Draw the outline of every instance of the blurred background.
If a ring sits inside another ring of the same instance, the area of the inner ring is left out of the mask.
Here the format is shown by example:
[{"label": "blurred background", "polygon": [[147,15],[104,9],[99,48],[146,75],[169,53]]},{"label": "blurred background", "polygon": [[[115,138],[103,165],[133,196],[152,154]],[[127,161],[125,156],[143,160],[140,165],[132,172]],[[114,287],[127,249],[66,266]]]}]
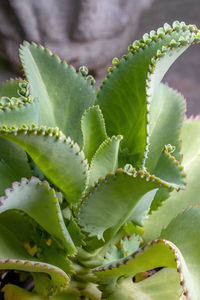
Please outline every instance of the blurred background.
[{"label": "blurred background", "polygon": [[[41,44],[57,54],[78,69],[80,65],[85,65],[89,68],[90,72],[95,78],[98,86],[105,76],[107,72],[107,67],[110,66],[113,57],[119,57],[123,54],[127,53],[127,48],[130,43],[136,39],[140,39],[144,33],[161,26],[166,22],[170,24],[175,20],[184,21],[188,24],[195,24],[200,28],[200,0],[82,0],[0,0],[0,83],[12,77],[21,76],[18,55],[19,44],[24,40],[33,41]],[[187,98],[187,114],[200,115],[200,50],[198,45],[189,48],[177,61],[171,68],[166,75],[163,81],[181,92]]]}]

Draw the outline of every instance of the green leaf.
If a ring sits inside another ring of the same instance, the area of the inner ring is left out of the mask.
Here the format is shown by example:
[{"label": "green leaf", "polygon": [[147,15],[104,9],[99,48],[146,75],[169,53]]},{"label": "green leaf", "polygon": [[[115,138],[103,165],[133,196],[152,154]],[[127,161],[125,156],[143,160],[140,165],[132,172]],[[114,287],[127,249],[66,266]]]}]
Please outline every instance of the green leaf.
[{"label": "green leaf", "polygon": [[[113,282],[117,283],[117,279],[121,277],[122,281],[127,278],[132,281],[133,278],[136,274],[150,270],[160,267],[167,267],[176,268],[177,264],[175,261],[175,256],[173,252],[175,246],[171,242],[160,239],[147,244],[141,249],[140,249],[132,255],[119,260],[109,264],[105,266],[101,266],[93,270],[95,274],[100,281],[100,284],[104,286]],[[133,286],[133,292],[134,290],[134,284]]]},{"label": "green leaf", "polygon": [[[24,289],[12,284],[8,284],[3,288],[4,296],[5,300],[30,300],[43,300],[47,299],[44,295],[44,297],[33,292],[29,292]],[[68,289],[55,295],[56,296],[51,297],[52,300],[79,300],[80,298],[79,292],[77,290],[68,288],[70,289]]]},{"label": "green leaf", "polygon": [[169,144],[173,145],[176,149],[171,154],[179,161],[181,160],[180,147],[180,131],[183,118],[185,110],[185,103],[184,99],[181,95],[171,88],[165,85],[160,84],[154,94],[150,108],[149,138],[149,151],[145,163],[146,168],[150,173],[154,173],[155,168],[159,163],[159,158],[165,146]]},{"label": "green leaf", "polygon": [[81,121],[81,127],[83,135],[83,150],[89,162],[90,162],[97,149],[98,149],[101,144],[107,137],[105,126],[105,123],[100,109],[99,106],[93,106],[86,110],[83,115]]},{"label": "green leaf", "polygon": [[111,172],[115,172],[118,166],[118,154],[120,141],[122,140],[122,136],[113,136],[112,138],[108,138],[100,145],[92,159],[91,164],[89,171],[90,172],[89,179],[89,184],[91,185],[101,177],[105,177],[107,173]]},{"label": "green leaf", "polygon": [[117,287],[110,297],[106,298],[109,300],[116,300],[120,299],[127,300],[167,300],[171,299],[176,300],[180,300],[180,296],[182,291],[179,281],[179,275],[175,269],[169,268],[165,268],[158,272],[154,275],[148,278],[137,283],[133,283],[130,279],[125,280],[117,286]]},{"label": "green leaf", "polygon": [[122,239],[119,242],[117,247],[114,245],[112,243],[105,255],[105,260],[104,258],[103,265],[105,265],[111,263],[129,255],[130,255],[135,252],[139,249],[140,242],[139,237],[134,234],[129,238],[126,236]]},{"label": "green leaf", "polygon": [[58,126],[63,131],[66,136],[70,136],[73,140],[81,145],[82,143],[82,137],[80,125],[81,116],[87,108],[93,105],[95,94],[95,90],[90,83],[90,81],[86,79],[80,74],[76,73],[75,69],[71,66],[67,65],[65,61],[61,61],[57,56],[52,54],[49,50],[37,45],[33,43],[24,42],[20,49],[20,58],[30,85],[31,94],[35,97],[39,99],[40,110],[39,123],[41,125],[45,125],[53,127]]},{"label": "green leaf", "polygon": [[160,152],[160,153],[157,164],[154,169],[154,172],[155,176],[160,178],[164,181],[172,185],[178,189],[184,189],[186,184],[186,176],[183,170],[183,168],[177,160],[168,152],[164,149]]},{"label": "green leaf", "polygon": [[0,240],[1,244],[0,251],[0,269],[7,270],[19,270],[28,272],[32,273],[41,273],[48,274],[51,284],[51,290],[45,292],[48,293],[52,293],[52,291],[60,290],[62,288],[68,286],[69,279],[67,275],[60,269],[52,265],[47,264],[40,261],[30,256],[25,250],[14,234],[4,227],[5,226],[0,225]]},{"label": "green leaf", "polygon": [[121,248],[117,248],[116,246],[112,244],[108,250],[105,255],[105,260],[104,258],[103,265],[105,265],[111,263],[114,261],[121,259],[123,256],[123,252]]},{"label": "green leaf", "polygon": [[19,83],[23,83],[24,81],[22,79],[18,78],[16,79],[12,79],[2,83],[0,86],[0,98],[3,97],[10,97],[8,98],[15,97],[19,97],[18,91],[19,87]]},{"label": "green leaf", "polygon": [[199,133],[200,129],[200,120],[198,116],[194,119],[191,117],[192,118],[186,119],[184,121],[183,126],[181,134],[182,146],[183,160],[183,164],[186,169],[190,169],[190,163],[191,165],[196,158],[197,158],[200,153],[200,137]]},{"label": "green leaf", "polygon": [[[180,54],[184,52],[190,44],[196,41],[195,34],[198,34],[198,30],[194,28],[194,32],[190,32],[189,27],[185,26],[184,28],[180,25],[168,32],[163,29],[162,37],[158,31],[155,35],[150,35],[148,40],[144,39],[133,43],[130,47],[131,52],[118,63],[104,81],[97,94],[96,104],[99,104],[104,116],[107,132],[109,136],[120,134],[124,136],[122,144],[122,148],[127,149],[127,163],[131,163],[135,166],[140,168],[144,161],[148,147],[148,117],[151,100],[155,91],[167,70]],[[182,37],[185,43],[178,40]]]},{"label": "green leaf", "polygon": [[135,217],[133,216],[135,208],[140,201],[142,202],[145,208],[150,205],[154,195],[159,186],[162,185],[162,181],[149,175],[149,173],[146,174],[142,171],[137,172],[133,169],[132,173],[128,173],[119,168],[115,174],[108,174],[104,181],[103,179],[94,187],[90,189],[84,198],[79,210],[79,223],[90,236],[96,236],[100,239],[103,238],[104,232],[109,229],[108,238],[112,237],[128,220],[130,218],[135,222]]},{"label": "green leaf", "polygon": [[16,144],[1,138],[0,139],[0,195],[2,195],[5,189],[13,183],[11,182],[17,181],[24,177],[30,178],[31,176],[31,171],[27,160],[27,156],[25,152],[17,145]]},{"label": "green leaf", "polygon": [[178,270],[181,274],[181,284],[188,299],[198,300],[200,293],[200,272],[199,259],[200,237],[200,207],[193,207],[181,213],[171,221],[167,228],[162,232],[161,237],[169,240],[176,245],[181,254],[181,255],[175,251],[175,254],[178,259],[177,266],[178,264]]},{"label": "green leaf", "polygon": [[4,83],[0,86],[0,125],[14,126],[18,126],[24,123],[31,125],[30,124],[34,123],[38,123],[39,109],[39,104],[37,99],[33,99],[30,95],[29,89],[29,85],[25,81],[19,80],[12,80]]},{"label": "green leaf", "polygon": [[133,234],[130,238],[126,237],[120,241],[120,245],[123,250],[124,255],[125,256],[123,257],[128,256],[132,254],[138,250],[139,249],[140,241],[138,236],[134,235]]},{"label": "green leaf", "polygon": [[78,300],[80,299],[80,295],[78,291],[74,289],[70,289],[70,288],[60,293],[55,296],[54,296],[50,299],[55,300]]},{"label": "green leaf", "polygon": [[18,240],[23,244],[28,253],[32,255],[41,261],[49,264],[54,265],[60,268],[67,274],[69,274],[73,271],[71,262],[67,258],[66,251],[60,248],[57,242],[53,240],[51,236],[41,227],[32,219],[27,215],[26,215],[21,211],[12,210],[8,210],[0,214],[0,224],[7,228],[11,232],[15,235]]},{"label": "green leaf", "polygon": [[13,210],[9,210],[0,214],[0,224],[7,228],[8,230],[12,232],[21,243],[28,242],[31,240],[31,234],[29,233],[34,233],[35,227],[31,221],[32,221],[28,216],[23,214],[22,211]]},{"label": "green leaf", "polygon": [[59,205],[59,203],[54,190],[50,188],[47,182],[40,182],[40,180],[36,178],[31,178],[30,182],[26,179],[22,179],[21,183],[15,182],[12,187],[12,189],[7,189],[5,192],[5,196],[1,197],[0,200],[1,205],[0,208],[0,213],[13,209],[18,209],[23,211],[31,217],[51,235],[67,250],[68,254],[74,254],[75,250],[73,242],[66,228],[64,223]]},{"label": "green leaf", "polygon": [[33,123],[38,123],[38,101],[37,99],[30,102],[31,103],[26,103],[17,105],[9,106],[11,107],[1,108],[0,106],[0,126],[4,125],[11,126],[20,126],[25,123],[30,126]]},{"label": "green leaf", "polygon": [[74,270],[73,269],[71,261],[67,258],[68,255],[65,250],[61,249],[57,243],[51,239],[49,239],[44,245],[44,240],[41,248],[39,248],[39,252],[35,254],[39,259],[39,260],[44,262],[55,266],[61,269],[67,274],[69,275],[73,273]]},{"label": "green leaf", "polygon": [[162,204],[162,202],[163,202],[168,199],[170,195],[170,191],[169,190],[165,188],[160,188],[162,189],[159,189],[156,193],[152,203],[151,206],[150,212],[151,212],[158,209]]},{"label": "green leaf", "polygon": [[[94,271],[103,286],[107,285],[107,291],[108,295],[116,292],[116,287],[133,294],[134,296],[134,284],[130,285],[133,277],[138,273],[154,269],[158,267],[168,267],[175,268],[179,274],[179,281],[182,287],[182,292],[187,296],[187,299],[198,300],[200,292],[200,269],[199,262],[200,228],[200,207],[193,207],[181,213],[173,219],[166,229],[162,232],[160,240],[155,240],[147,245],[132,256],[102,267],[96,268]],[[124,297],[123,299],[136,299],[134,298],[128,298]],[[162,292],[165,296],[165,291]]]},{"label": "green leaf", "polygon": [[51,128],[31,126],[24,126],[13,130],[6,127],[1,128],[0,132],[0,136],[16,143],[24,149],[31,157],[37,165],[46,176],[49,179],[64,193],[68,202],[75,202],[79,201],[82,193],[85,188],[87,177],[87,163],[84,159],[84,155],[77,144],[74,144],[69,137],[67,138],[56,128]]},{"label": "green leaf", "polygon": [[166,227],[173,218],[185,208],[192,204],[200,203],[200,188],[199,184],[200,170],[200,140],[199,136],[200,126],[200,119],[189,119],[184,121],[184,123],[181,134],[182,143],[183,159],[183,164],[185,171],[187,175],[187,186],[185,191],[172,192],[169,198],[160,206],[158,210],[152,212],[152,214],[148,216],[148,218],[143,221],[143,225],[145,230],[145,233],[143,237],[145,241],[149,241],[156,238],[160,235],[162,228]]},{"label": "green leaf", "polygon": [[7,300],[14,300],[12,299],[18,300],[22,300],[20,299],[27,300],[45,300],[45,298],[34,293],[26,291],[26,290],[22,288],[12,284],[7,284],[3,289],[4,295],[4,299]]},{"label": "green leaf", "polygon": [[69,231],[70,235],[71,236],[73,241],[76,246],[76,247],[80,247],[80,246],[84,245],[84,237],[83,233],[82,233],[80,228],[73,217],[71,217],[69,222],[66,226],[68,231]]}]

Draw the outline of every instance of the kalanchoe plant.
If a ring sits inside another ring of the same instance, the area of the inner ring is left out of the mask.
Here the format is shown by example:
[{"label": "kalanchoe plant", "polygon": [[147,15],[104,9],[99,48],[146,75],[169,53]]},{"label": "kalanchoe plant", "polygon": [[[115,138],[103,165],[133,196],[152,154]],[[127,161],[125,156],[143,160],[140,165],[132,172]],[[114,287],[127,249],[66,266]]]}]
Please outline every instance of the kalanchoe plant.
[{"label": "kalanchoe plant", "polygon": [[[20,56],[26,79],[9,80],[0,87],[0,204],[0,269],[5,270],[16,270],[22,280],[31,275],[35,284],[33,290],[29,291],[12,284],[7,284],[3,289],[5,299],[43,300],[48,299],[57,300],[78,299],[141,300],[148,299],[157,300],[200,299],[200,187],[199,183],[200,169],[200,119],[184,118],[185,108],[185,101],[179,93],[160,82],[172,63],[191,45],[200,41],[200,33],[196,26],[175,21],[172,26],[164,23],[164,27],[144,35],[142,39],[129,46],[129,53],[120,60],[115,58],[107,76],[96,93],[94,86],[94,79],[89,75],[86,67],[81,67],[78,73],[70,66],[46,49],[33,43],[24,43],[20,48]],[[187,189],[185,176],[183,166],[187,175]]]}]

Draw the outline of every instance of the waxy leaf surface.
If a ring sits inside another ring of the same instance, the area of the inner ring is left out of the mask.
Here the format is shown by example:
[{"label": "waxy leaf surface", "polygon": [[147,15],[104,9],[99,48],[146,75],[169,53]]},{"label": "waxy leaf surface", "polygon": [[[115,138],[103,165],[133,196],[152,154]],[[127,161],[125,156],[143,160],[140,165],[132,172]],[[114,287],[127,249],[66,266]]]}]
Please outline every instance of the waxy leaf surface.
[{"label": "waxy leaf surface", "polygon": [[95,89],[91,86],[90,81],[86,79],[80,74],[76,73],[74,68],[65,62],[60,60],[57,56],[52,54],[49,50],[37,45],[33,43],[24,42],[20,49],[20,58],[23,64],[24,70],[29,82],[32,96],[39,99],[39,104],[40,108],[39,115],[39,125],[45,125],[53,127],[58,126],[63,131],[65,135],[70,137],[81,146],[82,144],[82,137],[80,125],[81,116],[87,108],[93,105],[95,94]]}]

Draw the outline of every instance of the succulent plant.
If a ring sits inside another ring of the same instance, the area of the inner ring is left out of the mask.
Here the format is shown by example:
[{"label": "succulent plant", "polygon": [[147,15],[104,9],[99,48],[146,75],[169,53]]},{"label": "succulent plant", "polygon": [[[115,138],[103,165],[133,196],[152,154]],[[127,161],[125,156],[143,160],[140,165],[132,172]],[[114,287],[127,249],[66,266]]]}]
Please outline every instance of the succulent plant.
[{"label": "succulent plant", "polygon": [[11,283],[3,287],[4,299],[60,300],[75,299],[141,300],[148,299],[157,300],[200,299],[200,202],[199,193],[200,157],[199,118],[186,118],[185,113],[185,100],[179,93],[161,82],[164,75],[174,61],[191,45],[200,41],[200,32],[195,25],[187,25],[183,22],[175,21],[172,26],[166,24],[157,30],[144,35],[142,39],[129,46],[129,53],[120,59],[114,58],[105,80],[96,93],[93,76],[89,75],[86,67],[80,67],[79,72],[46,49],[33,43],[24,42],[20,49],[20,56],[26,79],[9,80],[0,86],[0,242],[0,270],[16,270],[22,280],[31,275],[34,282],[34,290],[28,291]]}]

